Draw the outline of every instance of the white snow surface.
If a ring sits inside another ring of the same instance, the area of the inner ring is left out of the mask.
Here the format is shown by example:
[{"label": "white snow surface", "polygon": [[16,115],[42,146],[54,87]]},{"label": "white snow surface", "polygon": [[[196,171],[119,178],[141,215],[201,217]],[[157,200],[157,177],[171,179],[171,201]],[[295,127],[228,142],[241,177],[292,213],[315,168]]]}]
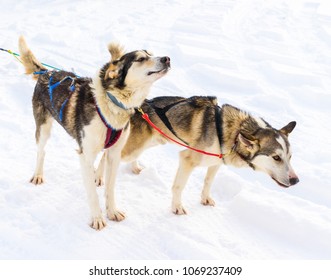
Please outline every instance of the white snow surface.
[{"label": "white snow surface", "polygon": [[[153,148],[144,153],[139,161],[146,167],[140,175],[131,174],[129,165],[121,162],[116,183],[117,206],[127,214],[127,219],[119,223],[108,221],[108,226],[99,232],[89,228],[89,210],[76,151],[77,145],[58,124],[54,125],[51,138],[46,148],[45,183],[37,187],[29,183],[34,170],[36,151],[34,135],[35,126],[32,111],[31,100],[35,82],[24,74],[23,67],[9,54],[0,51],[0,168],[0,259],[7,259],[268,259],[331,259],[331,163],[330,134],[331,112],[331,6],[328,1],[308,0],[287,1],[279,0],[229,0],[79,1],[6,1],[0,0],[0,47],[16,51],[19,34],[25,35],[29,46],[41,61],[68,70],[73,70],[80,75],[92,77],[109,58],[107,43],[117,41],[125,45],[126,50],[147,49],[158,55],[167,55],[171,58],[172,68],[168,75],[155,83],[149,97],[177,95],[188,97],[194,95],[217,95],[220,104],[229,103],[263,118],[278,129],[295,119],[298,123],[290,138],[293,153],[292,166],[300,178],[300,183],[287,189],[280,188],[267,175],[248,169],[237,169],[222,165],[213,184],[212,195],[217,204],[214,208],[200,205],[200,194],[206,169],[200,168],[194,171],[183,193],[183,203],[189,213],[182,217],[171,213],[171,188],[177,167],[180,147],[170,144]],[[104,211],[104,188],[98,188],[98,194]]]}]

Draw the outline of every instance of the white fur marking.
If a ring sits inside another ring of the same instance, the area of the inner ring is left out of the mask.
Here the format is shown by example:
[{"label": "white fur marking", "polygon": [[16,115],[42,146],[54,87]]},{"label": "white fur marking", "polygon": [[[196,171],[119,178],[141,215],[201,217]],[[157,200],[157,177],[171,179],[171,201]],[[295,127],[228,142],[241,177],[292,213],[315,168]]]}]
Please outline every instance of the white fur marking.
[{"label": "white fur marking", "polygon": [[279,137],[276,137],[276,141],[281,145],[282,149],[282,150],[286,155],[287,151],[286,144],[284,140],[281,136],[277,136]]}]

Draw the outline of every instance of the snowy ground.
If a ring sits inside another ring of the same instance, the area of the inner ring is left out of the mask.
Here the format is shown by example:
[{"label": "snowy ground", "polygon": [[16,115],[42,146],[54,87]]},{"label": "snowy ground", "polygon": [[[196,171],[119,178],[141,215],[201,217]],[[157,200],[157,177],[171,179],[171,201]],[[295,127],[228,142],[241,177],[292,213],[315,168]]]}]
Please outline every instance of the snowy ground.
[{"label": "snowy ground", "polygon": [[[229,103],[263,117],[277,129],[295,119],[298,126],[290,136],[293,152],[292,164],[301,182],[288,190],[280,188],[266,176],[251,170],[222,167],[213,183],[212,194],[217,204],[214,208],[200,205],[200,193],[205,169],[195,170],[184,192],[183,202],[189,212],[188,216],[175,216],[170,212],[171,186],[176,171],[178,147],[173,145],[154,148],[143,155],[140,162],[147,167],[139,176],[133,175],[128,165],[121,164],[117,182],[117,199],[119,208],[127,213],[127,219],[120,223],[110,222],[102,232],[96,232],[87,226],[89,212],[75,149],[77,144],[56,124],[47,147],[45,169],[46,183],[39,188],[27,183],[33,173],[36,153],[31,100],[34,82],[23,74],[23,67],[7,53],[0,52],[0,168],[0,259],[331,259],[331,151],[330,147],[331,65],[331,8],[327,1],[310,0],[286,1],[241,0],[205,1],[201,0],[135,1],[8,1],[0,0],[0,47],[17,51],[17,37],[24,33],[30,47],[41,61],[91,77],[108,60],[107,43],[113,40],[120,41],[128,50],[149,49],[157,55],[169,55],[172,61],[172,69],[169,75],[156,83],[150,97],[165,95],[217,95],[220,103]],[[100,199],[103,203],[103,189],[99,189]]]}]

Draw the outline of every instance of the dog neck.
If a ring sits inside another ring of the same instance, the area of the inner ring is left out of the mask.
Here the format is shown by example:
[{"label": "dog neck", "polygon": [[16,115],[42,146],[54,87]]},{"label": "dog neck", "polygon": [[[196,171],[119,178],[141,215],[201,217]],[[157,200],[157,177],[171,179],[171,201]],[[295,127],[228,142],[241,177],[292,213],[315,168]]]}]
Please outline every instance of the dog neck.
[{"label": "dog neck", "polygon": [[[113,128],[117,130],[123,129],[129,121],[131,116],[134,112],[134,108],[127,108],[126,104],[119,99],[117,94],[116,97],[113,91],[112,94],[116,99],[118,103],[117,104],[111,99],[107,93],[107,91],[103,88],[99,77],[97,77],[93,80],[94,96],[95,100],[98,107],[106,122]],[[123,105],[124,108],[118,106],[119,102]]]},{"label": "dog neck", "polygon": [[223,134],[223,153],[228,155],[224,158],[225,164],[230,164],[237,167],[252,167],[250,162],[248,158],[240,151],[239,142],[239,134],[242,128],[242,123],[246,120],[252,117],[246,112],[242,111],[237,108],[226,104],[222,106]]},{"label": "dog neck", "polygon": [[116,87],[112,87],[112,88],[108,90],[118,101],[122,103],[124,107],[129,108],[135,108],[140,107],[149,93],[150,91],[151,84],[144,84],[146,85],[142,85],[131,88],[127,86],[123,89],[119,89]]}]

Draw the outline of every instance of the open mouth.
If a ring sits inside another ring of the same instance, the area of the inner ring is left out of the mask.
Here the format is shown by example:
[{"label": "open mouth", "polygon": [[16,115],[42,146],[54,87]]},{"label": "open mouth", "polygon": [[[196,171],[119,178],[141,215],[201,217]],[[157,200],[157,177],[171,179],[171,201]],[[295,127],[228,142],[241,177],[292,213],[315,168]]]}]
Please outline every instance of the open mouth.
[{"label": "open mouth", "polygon": [[168,71],[170,67],[166,67],[158,71],[151,71],[147,73],[148,76],[154,74],[164,73],[164,74]]},{"label": "open mouth", "polygon": [[278,185],[284,188],[288,188],[289,186],[290,185],[286,185],[280,182],[273,177],[271,177]]}]

